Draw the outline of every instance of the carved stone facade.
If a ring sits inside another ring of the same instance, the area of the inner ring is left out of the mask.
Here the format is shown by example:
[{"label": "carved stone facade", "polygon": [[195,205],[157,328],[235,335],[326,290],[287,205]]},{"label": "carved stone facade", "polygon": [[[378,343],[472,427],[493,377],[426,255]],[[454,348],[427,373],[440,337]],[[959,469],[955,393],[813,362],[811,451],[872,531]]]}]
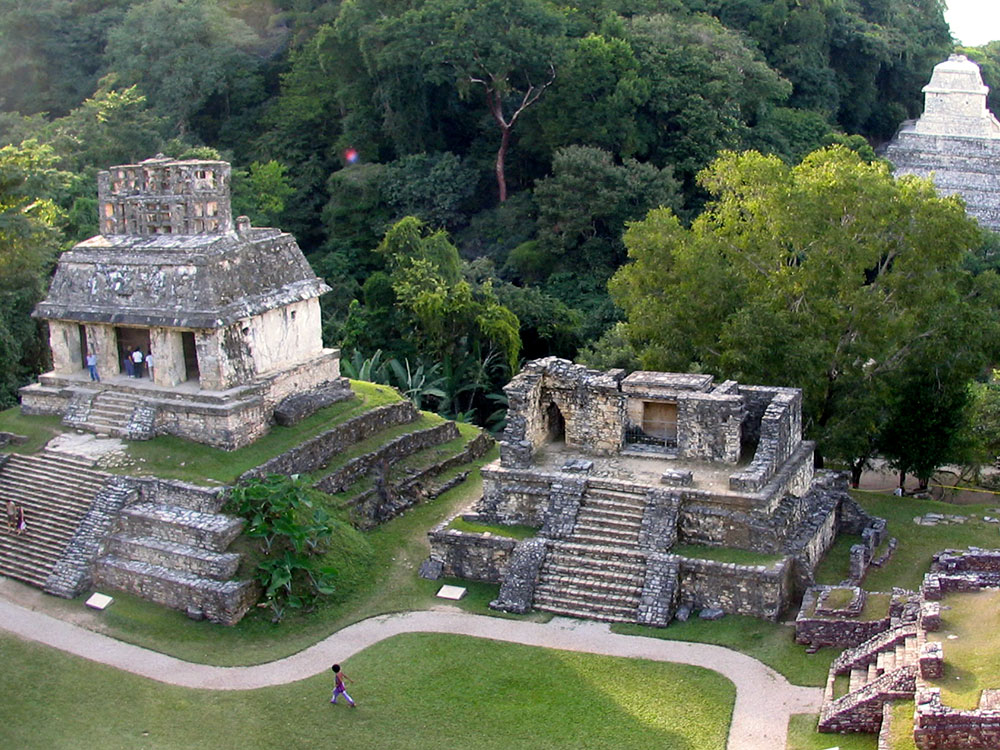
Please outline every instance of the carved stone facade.
[{"label": "carved stone facade", "polygon": [[[516,549],[470,537],[465,550],[460,533],[432,534],[432,557],[452,572],[475,570],[474,577],[504,581],[497,607],[518,611],[532,608],[597,619],[667,625],[678,605],[776,619],[812,580],[812,571],[844,527],[858,534],[879,524],[850,499],[843,476],[813,472],[813,444],[801,439],[801,392],[796,389],[743,386],[731,380],[716,384],[710,375],[651,372],[596,371],[554,357],[531,362],[504,388],[509,400],[507,427],[501,440],[501,459],[483,468],[483,495],[473,510],[480,524],[535,526],[540,544],[529,545],[533,581],[530,587]],[[773,558],[767,565],[737,565],[714,560],[710,548],[737,548]],[[519,572],[516,585],[507,585],[506,577],[515,566]],[[705,548],[704,558],[691,548]]]},{"label": "carved stone facade", "polygon": [[944,194],[958,194],[965,200],[968,213],[978,219],[982,225],[995,231],[1000,229],[1000,121],[985,107],[989,89],[983,83],[979,67],[963,55],[953,55],[947,60],[937,65],[927,86],[923,89],[925,96],[924,112],[918,120],[905,122],[886,150],[886,156],[895,166],[897,174],[912,174],[933,179],[939,191]]},{"label": "carved stone facade", "polygon": [[[39,377],[39,383],[21,390],[24,413],[65,413],[74,396],[90,394],[86,415],[76,426],[118,434],[132,416],[111,408],[110,398],[97,396],[117,391],[134,404],[149,407],[149,433],[169,433],[231,450],[247,444],[267,431],[276,406],[287,397],[339,382],[339,351],[322,348],[319,297],[329,289],[312,271],[292,236],[273,228],[252,228],[245,216],[232,220],[229,193],[230,166],[222,161],[175,161],[159,157],[138,164],[113,167],[98,176],[100,233],[62,254],[47,298],[37,306],[34,315],[48,322],[54,370]],[[133,369],[127,360],[136,348],[153,362]],[[88,372],[87,355],[96,357],[95,381]]]}]

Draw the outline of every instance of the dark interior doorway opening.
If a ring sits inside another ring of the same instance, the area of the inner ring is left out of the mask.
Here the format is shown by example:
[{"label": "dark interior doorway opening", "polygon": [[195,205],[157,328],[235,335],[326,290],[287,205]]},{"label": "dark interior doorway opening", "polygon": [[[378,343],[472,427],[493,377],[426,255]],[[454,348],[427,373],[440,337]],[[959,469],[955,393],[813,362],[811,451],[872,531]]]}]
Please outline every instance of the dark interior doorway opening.
[{"label": "dark interior doorway opening", "polygon": [[559,408],[554,402],[550,402],[545,411],[545,424],[546,438],[547,442],[556,442],[565,441],[565,420]]},{"label": "dark interior doorway opening", "polygon": [[193,332],[182,332],[182,344],[184,357],[185,371],[185,381],[198,380],[200,375],[196,344]]}]

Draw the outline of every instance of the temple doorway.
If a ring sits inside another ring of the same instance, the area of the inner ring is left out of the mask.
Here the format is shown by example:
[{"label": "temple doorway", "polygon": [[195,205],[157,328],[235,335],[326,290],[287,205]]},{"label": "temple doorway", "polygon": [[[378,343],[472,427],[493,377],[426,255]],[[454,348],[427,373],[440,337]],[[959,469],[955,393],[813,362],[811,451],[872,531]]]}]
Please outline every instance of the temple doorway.
[{"label": "temple doorway", "polygon": [[124,373],[129,372],[124,360],[136,349],[142,350],[143,357],[150,352],[150,338],[149,329],[125,327],[115,327],[118,352],[119,372]]},{"label": "temple doorway", "polygon": [[565,420],[559,408],[554,402],[550,402],[545,411],[545,429],[547,442],[561,442],[565,441]]},{"label": "temple doorway", "polygon": [[181,333],[185,370],[185,381],[199,380],[200,375],[196,344],[193,332],[186,331]]}]

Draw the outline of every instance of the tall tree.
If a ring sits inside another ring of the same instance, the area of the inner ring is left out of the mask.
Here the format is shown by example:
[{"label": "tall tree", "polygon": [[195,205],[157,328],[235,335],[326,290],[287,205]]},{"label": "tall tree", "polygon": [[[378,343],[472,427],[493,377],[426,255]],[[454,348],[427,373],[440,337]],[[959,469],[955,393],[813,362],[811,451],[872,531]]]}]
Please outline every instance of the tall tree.
[{"label": "tall tree", "polygon": [[[869,164],[841,146],[811,154],[798,166],[790,169],[777,158],[753,153],[722,155],[699,179],[715,199],[687,230],[666,210],[655,211],[627,231],[625,241],[633,262],[619,270],[611,285],[612,294],[628,315],[628,331],[648,368],[685,370],[696,366],[739,380],[803,387],[806,427],[826,451],[853,464],[869,457],[889,413],[878,404],[902,386],[901,371],[922,376],[938,357],[960,359],[959,379],[967,380],[987,362],[995,346],[997,277],[989,271],[974,277],[962,267],[967,252],[979,242],[979,231],[956,198],[938,198],[930,181],[907,177],[895,181],[884,163]],[[857,422],[870,419],[871,429]]]},{"label": "tall tree", "polygon": [[47,348],[42,340],[40,327],[29,315],[43,294],[49,269],[59,245],[61,237],[58,227],[62,215],[51,198],[66,185],[70,176],[56,169],[57,158],[51,148],[29,140],[19,145],[0,148],[0,408],[15,404],[17,389],[42,370],[46,362]]},{"label": "tall tree", "polygon": [[500,203],[505,202],[508,194],[505,163],[515,125],[553,82],[563,53],[565,30],[564,16],[545,0],[429,0],[420,6],[379,24],[379,32],[370,42],[379,45],[377,64],[383,70],[411,65],[414,58],[423,62],[427,81],[454,86],[462,98],[483,94],[486,108],[501,137],[494,165]]},{"label": "tall tree", "polygon": [[260,41],[245,22],[227,14],[217,0],[147,0],[131,7],[121,23],[110,32],[106,52],[110,70],[126,85],[137,84],[157,112],[170,117],[180,135],[187,132],[196,113],[214,97],[221,98],[224,108],[228,108],[230,100],[248,85],[253,86],[258,62],[251,52]]}]

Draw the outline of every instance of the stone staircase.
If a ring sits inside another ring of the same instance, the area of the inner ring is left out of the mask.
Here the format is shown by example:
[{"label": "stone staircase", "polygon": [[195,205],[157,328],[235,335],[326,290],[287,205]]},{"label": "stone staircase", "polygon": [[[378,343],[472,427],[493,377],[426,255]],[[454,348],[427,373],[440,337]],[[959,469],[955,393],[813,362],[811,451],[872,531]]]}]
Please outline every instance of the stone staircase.
[{"label": "stone staircase", "polygon": [[153,421],[155,417],[155,409],[134,394],[105,389],[97,392],[88,390],[79,392],[72,397],[63,419],[63,424],[97,434],[132,439],[150,439],[153,435]]},{"label": "stone staircase", "polygon": [[206,495],[177,494],[168,502],[139,502],[122,509],[117,526],[106,547],[105,554],[96,561],[94,576],[95,583],[127,591],[148,600],[186,612],[190,616],[229,624],[238,620],[257,596],[251,581],[231,581],[238,567],[240,556],[225,550],[239,534],[244,522],[240,519],[219,513],[220,500]]},{"label": "stone staircase", "polygon": [[612,622],[636,622],[645,579],[646,561],[642,553],[618,547],[568,541],[553,543],[540,569],[534,592],[533,608],[561,615]]},{"label": "stone staircase", "polygon": [[4,519],[3,533],[0,537],[0,574],[39,587],[43,587],[89,509],[96,495],[107,479],[107,475],[95,471],[85,462],[51,453],[34,456],[10,454],[0,466],[0,501],[11,499],[24,507],[27,529],[20,535],[9,533]]},{"label": "stone staircase", "polygon": [[[886,702],[902,698],[912,698],[915,692],[920,650],[925,637],[923,631],[914,623],[904,623],[877,635],[856,647],[844,651],[831,665],[818,727],[821,732],[878,732],[882,719],[882,707]],[[835,696],[837,675],[849,675],[848,691],[840,697]]]},{"label": "stone staircase", "polygon": [[605,488],[593,480],[588,480],[587,487],[583,495],[570,540],[582,544],[592,544],[630,548],[635,548],[638,544],[646,501],[644,495],[619,489]]},{"label": "stone staircase", "polygon": [[646,502],[645,489],[609,480],[587,478],[572,531],[565,540],[554,542],[540,569],[534,593],[533,608],[562,615],[612,622],[636,622],[644,588],[647,566],[646,553],[638,548]]}]

